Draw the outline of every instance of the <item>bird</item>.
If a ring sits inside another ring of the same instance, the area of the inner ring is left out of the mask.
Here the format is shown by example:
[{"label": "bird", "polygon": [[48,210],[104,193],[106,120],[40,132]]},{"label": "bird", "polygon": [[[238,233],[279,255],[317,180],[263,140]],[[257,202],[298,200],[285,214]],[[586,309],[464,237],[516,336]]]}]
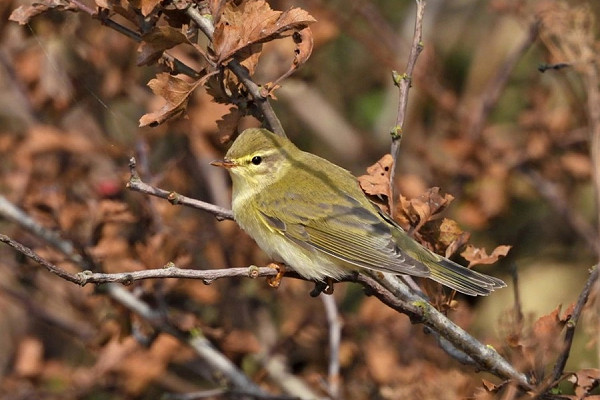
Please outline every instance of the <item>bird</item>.
[{"label": "bird", "polygon": [[361,189],[357,179],[347,170],[319,156],[301,150],[289,139],[261,128],[250,128],[243,131],[234,141],[222,160],[212,161],[212,165],[224,168],[229,172],[232,182],[232,209],[235,221],[271,259],[292,269],[305,279],[322,283],[331,280],[340,280],[367,270],[428,278],[457,291],[470,296],[486,295],[506,285],[502,280],[467,268],[431,251],[418,243],[389,216],[372,202]]}]

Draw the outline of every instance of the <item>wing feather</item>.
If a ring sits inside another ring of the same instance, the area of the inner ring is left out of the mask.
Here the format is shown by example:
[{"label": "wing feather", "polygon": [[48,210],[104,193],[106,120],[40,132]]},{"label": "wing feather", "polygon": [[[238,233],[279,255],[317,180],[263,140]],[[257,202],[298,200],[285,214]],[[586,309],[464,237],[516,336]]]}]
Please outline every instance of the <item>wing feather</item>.
[{"label": "wing feather", "polygon": [[[297,244],[317,250],[342,261],[359,267],[395,273],[402,273],[420,276],[429,276],[429,269],[406,254],[398,247],[390,229],[397,229],[391,226],[383,219],[379,217],[376,209],[370,210],[348,196],[344,205],[327,206],[323,204],[318,207],[315,215],[315,208],[311,208],[311,213],[304,212],[306,207],[301,198],[295,196],[293,203],[294,207],[281,207],[284,202],[277,207],[264,207],[261,212],[264,220],[269,226]],[[268,215],[264,209],[275,210]],[[311,219],[306,215],[312,215]]]}]

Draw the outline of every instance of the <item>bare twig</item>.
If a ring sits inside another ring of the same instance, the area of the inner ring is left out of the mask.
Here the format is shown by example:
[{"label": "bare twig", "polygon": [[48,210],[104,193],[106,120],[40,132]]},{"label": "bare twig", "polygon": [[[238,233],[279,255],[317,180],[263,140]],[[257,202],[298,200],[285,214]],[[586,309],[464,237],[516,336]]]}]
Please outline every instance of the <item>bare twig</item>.
[{"label": "bare twig", "polygon": [[96,329],[88,324],[87,322],[70,320],[63,315],[62,310],[58,312],[44,305],[40,305],[30,294],[16,289],[8,284],[0,283],[0,292],[11,297],[20,303],[26,309],[28,314],[51,326],[56,327],[74,337],[86,343],[90,343],[96,336]]},{"label": "bare twig", "polygon": [[[63,240],[56,232],[46,229],[40,225],[21,209],[17,207],[2,195],[0,195],[0,216],[2,216],[10,221],[18,224],[37,237],[38,237],[47,242],[64,254],[68,255],[70,260],[78,264],[85,264],[83,258],[75,252],[75,248],[71,242]],[[88,266],[84,268],[90,268]]]},{"label": "bare twig", "polygon": [[331,398],[335,400],[339,398],[340,394],[340,371],[339,356],[341,337],[341,333],[342,325],[335,300],[334,296],[320,296],[324,306],[329,328],[329,348],[330,352],[329,356],[328,377],[328,391]]},{"label": "bare twig", "polygon": [[[101,23],[139,43],[143,40],[138,33],[124,26],[109,18],[108,15],[102,12],[98,13],[92,8],[88,6],[79,0],[69,0],[69,3],[73,4],[77,9],[89,15],[93,18],[98,19]],[[174,72],[184,74],[193,78],[199,78],[199,73],[178,59],[172,56],[167,52],[165,51],[161,57],[166,61],[165,65],[173,65],[174,69]]]},{"label": "bare twig", "polygon": [[394,209],[393,204],[395,196],[394,186],[395,172],[403,131],[408,101],[408,93],[412,83],[412,76],[417,59],[423,48],[422,38],[423,24],[423,20],[425,8],[426,0],[416,0],[417,9],[416,11],[414,35],[405,72],[403,74],[393,73],[394,83],[399,87],[399,93],[398,112],[395,126],[391,131],[392,142],[390,152],[393,158],[394,162],[390,172],[390,215],[394,216]]},{"label": "bare twig", "polygon": [[469,111],[470,120],[470,124],[467,131],[470,138],[475,139],[479,136],[490,113],[500,97],[508,81],[510,74],[526,52],[535,41],[538,35],[539,27],[539,21],[535,20],[530,25],[528,34],[523,40],[506,58],[504,62],[489,81],[481,96],[477,101],[476,110]]},{"label": "bare twig", "polygon": [[201,279],[205,284],[209,284],[218,279],[238,277],[248,277],[253,278],[274,276],[278,273],[274,268],[253,266],[240,268],[208,269],[185,269],[179,268],[171,264],[167,264],[163,269],[149,269],[145,270],[128,272],[107,274],[103,273],[94,273],[90,271],[86,271],[76,274],[77,283],[83,286],[89,283],[113,283],[130,284],[135,281],[149,279],[170,278]]},{"label": "bare twig", "polygon": [[30,258],[47,269],[50,272],[68,281],[75,283],[79,283],[79,279],[73,274],[67,272],[46,260],[38,255],[27,247],[13,240],[6,235],[0,234],[0,241],[7,244],[12,247],[20,253]]},{"label": "bare twig", "polygon": [[569,356],[575,331],[581,313],[589,297],[591,290],[598,280],[600,273],[599,265],[596,265],[591,272],[582,291],[579,296],[575,307],[572,314],[567,322],[564,343],[564,348],[558,358],[553,370],[552,375],[547,387],[543,389],[542,393],[557,384],[561,378]]},{"label": "bare twig", "polygon": [[222,220],[226,219],[233,220],[233,214],[230,210],[217,206],[213,204],[201,201],[181,195],[175,192],[160,189],[143,182],[136,171],[136,161],[134,157],[131,157],[129,165],[131,174],[130,179],[126,186],[130,189],[139,192],[166,199],[174,205],[184,205],[210,212],[215,215],[218,220]]},{"label": "bare twig", "polygon": [[519,276],[517,267],[516,263],[511,263],[511,273],[513,280],[514,305],[514,309],[516,321],[518,324],[518,326],[521,326],[523,319],[523,315],[521,299],[520,294]]},{"label": "bare twig", "polygon": [[[421,322],[435,331],[457,348],[473,359],[482,369],[490,372],[497,376],[515,381],[520,387],[529,388],[530,386],[525,375],[519,372],[492,348],[481,343],[455,324],[426,301],[410,291],[407,286],[394,275],[377,273],[378,281],[397,299],[401,301],[403,305],[411,305],[410,312],[422,318]],[[387,305],[387,299],[383,300]]]},{"label": "bare twig", "polygon": [[596,252],[600,252],[600,242],[598,235],[594,229],[574,208],[570,206],[565,198],[560,192],[556,184],[546,179],[537,171],[524,167],[522,170],[536,189],[565,220],[574,231]]},{"label": "bare twig", "polygon": [[[279,135],[285,137],[285,132],[269,101],[268,97],[262,93],[261,89],[251,78],[247,69],[243,66],[235,58],[226,65],[236,76],[240,81],[248,90],[255,102],[270,130]],[[199,10],[195,6],[189,6],[186,10],[187,15],[195,22],[203,33],[212,41],[214,30],[214,26],[210,19],[200,14]]]}]

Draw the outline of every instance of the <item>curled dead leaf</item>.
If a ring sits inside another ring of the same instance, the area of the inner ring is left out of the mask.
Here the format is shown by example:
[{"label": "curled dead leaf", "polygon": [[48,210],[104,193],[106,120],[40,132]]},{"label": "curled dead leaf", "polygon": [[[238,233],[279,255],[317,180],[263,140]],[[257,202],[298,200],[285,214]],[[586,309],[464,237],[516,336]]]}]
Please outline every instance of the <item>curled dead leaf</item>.
[{"label": "curled dead leaf", "polygon": [[293,38],[296,45],[294,52],[294,59],[292,64],[288,70],[274,81],[267,83],[264,87],[267,93],[265,96],[268,96],[275,99],[274,91],[280,87],[279,82],[288,77],[302,65],[305,63],[312,53],[313,41],[311,30],[308,27],[293,33]]},{"label": "curled dead leaf", "polygon": [[178,78],[167,73],[160,73],[156,78],[151,80],[148,85],[156,95],[163,97],[167,102],[157,111],[143,115],[140,119],[140,127],[149,126],[156,126],[170,119],[177,117],[185,112],[188,100],[191,94],[204,80],[204,78],[191,82]]},{"label": "curled dead leaf", "polygon": [[422,226],[429,221],[437,218],[442,211],[451,203],[454,198],[450,193],[442,195],[438,187],[430,188],[418,197],[408,200],[400,195],[400,200],[397,205],[397,214],[400,218],[408,221],[410,226],[414,227],[414,231],[418,231]]},{"label": "curled dead leaf", "polygon": [[574,384],[575,392],[577,399],[587,399],[591,398],[589,395],[592,390],[597,387],[600,383],[600,369],[594,368],[590,368],[586,369],[582,369],[576,372],[569,376],[568,380]]},{"label": "curled dead leaf", "polygon": [[220,138],[220,143],[225,143],[229,142],[234,134],[236,133],[240,120],[243,116],[243,115],[238,108],[230,108],[228,113],[222,116],[220,120],[217,121],[217,125],[219,130]]},{"label": "curled dead leaf", "polygon": [[150,65],[156,62],[162,55],[164,51],[183,43],[188,43],[188,40],[185,34],[179,29],[174,28],[170,26],[162,26],[158,27],[155,27],[149,32],[142,36],[142,42],[139,47],[138,51],[137,66]]},{"label": "curled dead leaf", "polygon": [[480,264],[492,264],[498,261],[502,257],[506,256],[511,248],[511,246],[506,245],[502,245],[495,248],[489,256],[484,248],[477,248],[471,245],[468,245],[465,251],[460,254],[469,262],[469,267]]},{"label": "curled dead leaf", "polygon": [[[292,30],[300,30],[316,20],[301,8],[293,8],[284,12],[272,10],[268,3],[262,0],[248,2],[242,2],[238,7],[233,3],[227,3],[224,9],[218,24],[216,25],[213,40],[213,48],[217,63],[223,63],[241,51],[242,49],[276,39],[286,32]],[[252,55],[261,49],[256,48]]]},{"label": "curled dead leaf", "polygon": [[466,244],[470,237],[470,233],[462,231],[457,222],[448,218],[444,218],[439,228],[439,235],[438,242],[446,247],[445,254],[447,258],[451,257],[457,250]]},{"label": "curled dead leaf", "polygon": [[363,191],[369,195],[378,196],[384,196],[389,199],[390,193],[390,184],[389,180],[391,169],[393,166],[393,159],[390,154],[386,154],[374,164],[367,168],[367,175],[363,175],[357,178]]},{"label": "curled dead leaf", "polygon": [[156,7],[163,0],[140,0],[140,8],[143,16],[145,17],[152,13]]},{"label": "curled dead leaf", "polygon": [[293,65],[297,68],[304,64],[308,59],[311,55],[314,43],[311,29],[307,27],[298,31],[294,32],[293,37],[294,41],[296,44],[295,54],[294,58]]}]

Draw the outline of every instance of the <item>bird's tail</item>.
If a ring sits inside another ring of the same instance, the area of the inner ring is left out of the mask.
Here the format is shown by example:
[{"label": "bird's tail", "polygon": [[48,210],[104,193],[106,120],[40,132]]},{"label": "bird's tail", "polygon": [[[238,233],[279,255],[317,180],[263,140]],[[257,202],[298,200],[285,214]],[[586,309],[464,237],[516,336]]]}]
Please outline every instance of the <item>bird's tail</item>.
[{"label": "bird's tail", "polygon": [[492,277],[464,267],[445,258],[441,257],[435,262],[427,262],[430,272],[430,278],[442,284],[462,293],[473,296],[482,295],[488,295],[494,290],[507,286],[504,282],[498,278]]}]

